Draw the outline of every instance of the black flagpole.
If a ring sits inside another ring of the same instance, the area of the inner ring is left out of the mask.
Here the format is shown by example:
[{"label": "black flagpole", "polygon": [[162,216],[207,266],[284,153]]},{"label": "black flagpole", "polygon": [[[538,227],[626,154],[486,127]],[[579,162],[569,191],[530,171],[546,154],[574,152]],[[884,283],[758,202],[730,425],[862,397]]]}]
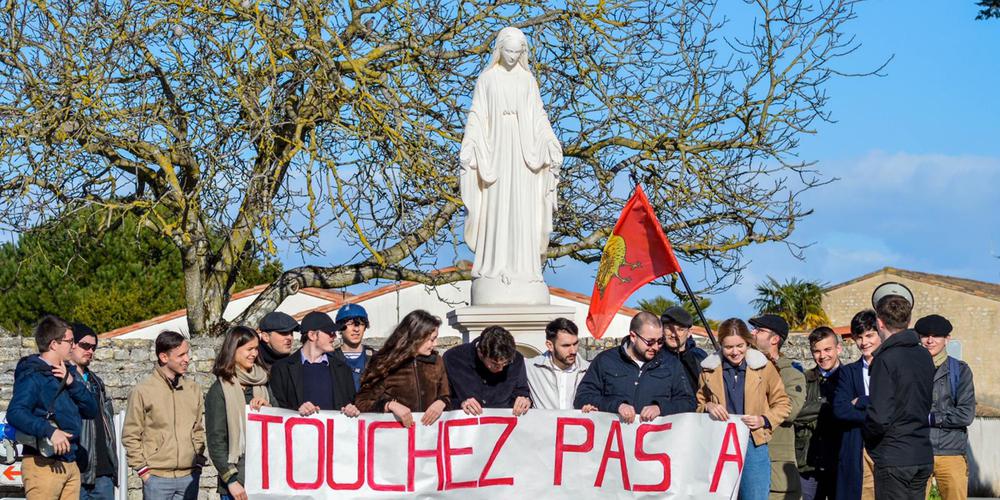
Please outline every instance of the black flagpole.
[{"label": "black flagpole", "polygon": [[682,271],[677,271],[680,277],[687,293],[704,327],[708,334],[710,340],[716,351],[721,350],[717,340],[710,327],[698,302],[697,298],[693,293]]}]

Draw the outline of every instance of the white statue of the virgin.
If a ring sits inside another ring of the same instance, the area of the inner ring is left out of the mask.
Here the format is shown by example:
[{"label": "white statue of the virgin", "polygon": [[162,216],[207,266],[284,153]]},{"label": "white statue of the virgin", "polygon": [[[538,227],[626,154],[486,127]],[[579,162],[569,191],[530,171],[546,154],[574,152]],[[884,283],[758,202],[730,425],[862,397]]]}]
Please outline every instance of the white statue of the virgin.
[{"label": "white statue of the virgin", "polygon": [[563,159],[561,146],[553,131],[543,106],[537,82],[529,69],[527,38],[518,28],[506,27],[498,34],[490,60],[477,81],[461,147],[461,197],[468,211],[465,223],[465,241],[474,253],[472,299],[474,305],[497,304],[549,304],[549,292],[542,276],[542,268],[552,226],[553,213],[556,208],[558,171]]}]

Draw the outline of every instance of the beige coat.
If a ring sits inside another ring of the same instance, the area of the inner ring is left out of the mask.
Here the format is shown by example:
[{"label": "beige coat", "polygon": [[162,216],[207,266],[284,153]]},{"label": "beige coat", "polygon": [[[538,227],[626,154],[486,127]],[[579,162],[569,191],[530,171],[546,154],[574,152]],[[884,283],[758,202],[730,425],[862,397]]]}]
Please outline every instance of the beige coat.
[{"label": "beige coat", "polygon": [[[746,415],[760,415],[766,417],[772,428],[776,428],[788,417],[790,410],[790,401],[778,372],[762,353],[754,349],[748,349],[746,356],[747,366],[744,389],[744,409]],[[702,370],[697,396],[697,412],[706,412],[706,402],[713,402],[726,406],[721,354],[713,353],[701,362]],[[771,429],[763,427],[752,432],[753,440],[758,446],[768,442],[772,436]]]},{"label": "beige coat", "polygon": [[203,392],[195,381],[182,378],[175,388],[158,368],[154,372],[133,388],[128,400],[122,435],[122,443],[125,448],[128,466],[138,472],[148,468],[152,475],[169,478],[187,476],[206,462],[204,456],[206,437],[203,421]]}]

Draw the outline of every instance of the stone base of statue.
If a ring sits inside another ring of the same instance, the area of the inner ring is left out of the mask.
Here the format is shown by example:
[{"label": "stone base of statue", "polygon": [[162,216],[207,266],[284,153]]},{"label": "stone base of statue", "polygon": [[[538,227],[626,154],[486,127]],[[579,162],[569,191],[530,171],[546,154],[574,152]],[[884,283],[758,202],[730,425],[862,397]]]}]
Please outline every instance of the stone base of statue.
[{"label": "stone base of statue", "polygon": [[564,317],[574,320],[575,309],[571,307],[542,304],[534,305],[475,305],[450,311],[447,316],[450,326],[461,332],[463,340],[467,342],[477,337],[487,326],[498,325],[504,327],[513,335],[519,351],[526,356],[535,355],[545,350],[545,326],[554,319]]},{"label": "stone base of statue", "polygon": [[476,305],[546,305],[550,303],[550,290],[544,281],[528,281],[506,278],[475,277],[472,281],[471,288],[471,304]]}]

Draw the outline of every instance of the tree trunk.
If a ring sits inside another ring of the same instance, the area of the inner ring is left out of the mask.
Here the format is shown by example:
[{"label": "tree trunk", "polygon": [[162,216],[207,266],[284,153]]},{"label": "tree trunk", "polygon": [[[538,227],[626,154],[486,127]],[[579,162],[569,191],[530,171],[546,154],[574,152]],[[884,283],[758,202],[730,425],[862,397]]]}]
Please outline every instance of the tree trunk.
[{"label": "tree trunk", "polygon": [[207,249],[202,247],[203,243],[195,243],[188,247],[181,249],[183,268],[185,301],[187,305],[187,318],[189,333],[192,337],[211,334],[217,326],[222,325],[224,308],[229,299],[228,294],[226,274],[210,268]]}]

